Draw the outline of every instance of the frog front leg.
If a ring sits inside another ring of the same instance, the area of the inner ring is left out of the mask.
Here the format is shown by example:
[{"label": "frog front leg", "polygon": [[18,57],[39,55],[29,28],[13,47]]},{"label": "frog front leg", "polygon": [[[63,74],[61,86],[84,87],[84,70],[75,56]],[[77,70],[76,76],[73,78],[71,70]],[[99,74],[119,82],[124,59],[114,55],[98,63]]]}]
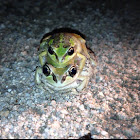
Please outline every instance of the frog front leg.
[{"label": "frog front leg", "polygon": [[85,44],[86,43],[85,39],[84,39],[80,36],[76,34],[72,34],[76,37],[76,39],[77,37],[80,42],[82,49],[88,59],[90,56],[88,53],[87,48]]},{"label": "frog front leg", "polygon": [[41,64],[42,67],[44,65],[46,61],[46,57],[47,53],[48,52],[44,51],[40,53],[39,56],[39,60]]},{"label": "frog front leg", "polygon": [[86,86],[87,88],[88,82],[90,78],[89,76],[81,76],[81,74],[78,78],[78,80],[81,80],[83,82],[77,87],[77,91],[82,91]]},{"label": "frog front leg", "polygon": [[41,67],[37,67],[36,69],[35,76],[35,81],[39,86],[41,83],[40,78],[40,74],[42,74],[42,70]]},{"label": "frog front leg", "polygon": [[85,67],[86,57],[85,56],[79,53],[77,53],[77,56],[81,59],[79,69],[79,73],[81,73],[81,70],[82,72],[84,65]]},{"label": "frog front leg", "polygon": [[[36,72],[35,72],[35,81],[38,87],[43,90],[47,90],[49,93],[54,93],[54,91],[51,88],[48,87],[46,88],[46,86],[44,85],[44,83],[42,83],[41,78],[43,72],[42,72],[42,68],[41,67],[38,67],[36,68]],[[45,87],[44,86],[45,86]]]}]

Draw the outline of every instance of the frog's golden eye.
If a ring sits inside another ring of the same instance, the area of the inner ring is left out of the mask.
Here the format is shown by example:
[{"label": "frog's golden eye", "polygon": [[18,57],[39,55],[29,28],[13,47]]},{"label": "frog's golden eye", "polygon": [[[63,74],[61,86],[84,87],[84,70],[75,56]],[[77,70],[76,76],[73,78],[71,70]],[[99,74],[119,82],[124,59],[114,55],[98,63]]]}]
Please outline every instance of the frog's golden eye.
[{"label": "frog's golden eye", "polygon": [[74,52],[74,47],[71,47],[68,51],[68,55],[72,55]]},{"label": "frog's golden eye", "polygon": [[69,71],[69,74],[72,78],[77,72],[77,68],[74,66],[72,66]]},{"label": "frog's golden eye", "polygon": [[43,73],[47,76],[51,75],[50,74],[50,69],[46,63],[43,67]]},{"label": "frog's golden eye", "polygon": [[52,48],[50,47],[49,46],[48,51],[52,56],[54,53],[54,52]]}]

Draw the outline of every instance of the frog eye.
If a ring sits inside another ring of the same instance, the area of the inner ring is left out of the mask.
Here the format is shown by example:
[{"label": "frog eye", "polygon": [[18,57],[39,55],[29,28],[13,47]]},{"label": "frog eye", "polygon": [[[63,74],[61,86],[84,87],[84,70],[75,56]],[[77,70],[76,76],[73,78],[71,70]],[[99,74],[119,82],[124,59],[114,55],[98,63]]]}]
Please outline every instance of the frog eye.
[{"label": "frog eye", "polygon": [[46,63],[43,67],[43,73],[47,76],[51,75],[50,74],[50,69],[47,65]]},{"label": "frog eye", "polygon": [[68,55],[72,55],[74,52],[74,47],[71,47],[68,51]]},{"label": "frog eye", "polygon": [[49,46],[48,51],[51,55],[55,53],[54,52],[52,48],[50,47]]},{"label": "frog eye", "polygon": [[69,74],[72,78],[77,72],[77,68],[74,66],[72,66],[69,71]]}]

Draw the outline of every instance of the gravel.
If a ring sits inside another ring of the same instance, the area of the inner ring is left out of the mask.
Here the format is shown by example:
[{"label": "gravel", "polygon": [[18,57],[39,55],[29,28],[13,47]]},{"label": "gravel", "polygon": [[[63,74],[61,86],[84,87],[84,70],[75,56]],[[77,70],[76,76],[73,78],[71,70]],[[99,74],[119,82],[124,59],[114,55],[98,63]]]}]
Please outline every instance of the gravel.
[{"label": "gravel", "polygon": [[[32,138],[47,138],[68,139],[72,138],[77,139],[78,138],[84,139],[85,137],[93,139],[96,138],[108,138],[112,139],[117,138],[121,139],[125,138],[140,138],[140,105],[139,101],[140,87],[140,35],[139,14],[140,14],[138,1],[131,2],[126,0],[122,1],[124,4],[119,11],[118,9],[120,5],[116,5],[111,7],[106,3],[99,1],[94,2],[89,0],[85,1],[84,0],[66,1],[68,0],[54,1],[29,1],[7,0],[0,3],[0,61],[0,138],[13,138],[17,139]],[[51,94],[42,90],[36,86],[34,79],[36,67],[39,65],[37,48],[41,39],[45,33],[51,31],[56,28],[66,27],[78,30],[86,35],[87,45],[93,50],[97,57],[98,62],[96,78],[90,80],[90,81],[86,89],[80,93],[75,95],[67,94]]]}]

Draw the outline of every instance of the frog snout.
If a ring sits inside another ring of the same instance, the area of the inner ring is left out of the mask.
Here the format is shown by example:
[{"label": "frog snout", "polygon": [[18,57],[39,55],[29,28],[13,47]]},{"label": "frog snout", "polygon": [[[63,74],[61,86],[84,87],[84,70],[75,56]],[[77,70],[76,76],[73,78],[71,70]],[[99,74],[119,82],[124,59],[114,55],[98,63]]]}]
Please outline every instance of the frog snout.
[{"label": "frog snout", "polygon": [[66,80],[66,76],[52,76],[55,78],[53,78],[56,83],[61,83],[61,84]]},{"label": "frog snout", "polygon": [[64,61],[63,57],[61,57],[58,59],[59,63],[63,63],[63,59]]}]

